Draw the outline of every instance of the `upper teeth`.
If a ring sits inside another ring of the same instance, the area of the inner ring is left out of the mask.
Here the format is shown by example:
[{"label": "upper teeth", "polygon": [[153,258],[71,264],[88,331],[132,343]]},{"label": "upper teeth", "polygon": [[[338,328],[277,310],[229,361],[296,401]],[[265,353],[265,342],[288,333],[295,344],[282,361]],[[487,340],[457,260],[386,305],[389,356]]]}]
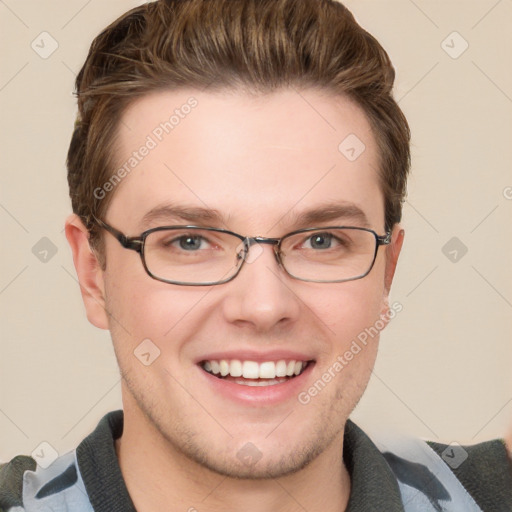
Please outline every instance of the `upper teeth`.
[{"label": "upper teeth", "polygon": [[242,377],[250,379],[264,378],[271,379],[288,376],[299,375],[307,364],[307,361],[297,361],[293,360],[287,361],[283,360],[275,361],[267,361],[259,363],[254,361],[226,360],[210,360],[202,363],[202,367],[207,371],[216,375],[238,377]]}]

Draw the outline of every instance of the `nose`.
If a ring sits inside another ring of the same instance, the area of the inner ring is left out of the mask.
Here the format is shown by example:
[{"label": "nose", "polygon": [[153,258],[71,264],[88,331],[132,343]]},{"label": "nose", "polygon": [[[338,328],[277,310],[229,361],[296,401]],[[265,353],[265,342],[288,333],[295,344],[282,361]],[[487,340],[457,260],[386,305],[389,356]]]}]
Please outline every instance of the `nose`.
[{"label": "nose", "polygon": [[256,243],[251,245],[247,254],[246,259],[237,277],[225,285],[226,294],[223,303],[223,313],[226,321],[239,326],[250,328],[258,332],[268,332],[275,328],[281,328],[296,321],[299,316],[302,302],[293,290],[293,281],[279,265],[273,245]]}]

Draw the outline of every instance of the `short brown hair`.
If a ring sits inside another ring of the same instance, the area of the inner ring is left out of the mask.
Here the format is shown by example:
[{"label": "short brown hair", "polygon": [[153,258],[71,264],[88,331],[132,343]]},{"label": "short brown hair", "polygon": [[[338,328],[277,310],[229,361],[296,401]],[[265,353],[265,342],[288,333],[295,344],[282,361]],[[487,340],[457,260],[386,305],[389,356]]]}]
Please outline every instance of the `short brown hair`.
[{"label": "short brown hair", "polygon": [[127,106],[136,99],[150,92],[181,88],[238,89],[264,94],[289,86],[320,89],[353,99],[365,112],[378,143],[380,160],[379,175],[385,202],[385,224],[388,231],[400,220],[410,162],[410,135],[407,121],[392,95],[395,73],[387,54],[375,38],[359,26],[346,7],[334,0],[158,0],[132,9],[111,24],[96,37],[75,83],[79,111],[67,158],[68,178],[73,210],[88,228],[93,246],[99,239],[94,217],[101,218],[113,197],[113,192],[100,199],[94,191],[108,181],[115,171],[115,136],[120,119]]}]

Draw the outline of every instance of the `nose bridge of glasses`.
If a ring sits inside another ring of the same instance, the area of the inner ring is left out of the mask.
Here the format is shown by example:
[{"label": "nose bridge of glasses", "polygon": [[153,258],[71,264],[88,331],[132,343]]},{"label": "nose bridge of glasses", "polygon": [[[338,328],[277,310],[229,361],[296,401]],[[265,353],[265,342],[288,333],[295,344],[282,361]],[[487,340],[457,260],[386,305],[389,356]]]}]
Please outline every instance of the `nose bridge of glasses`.
[{"label": "nose bridge of glasses", "polygon": [[247,237],[246,240],[248,244],[249,247],[255,244],[265,244],[277,246],[279,243],[281,239],[279,238],[271,238],[258,236],[256,237]]},{"label": "nose bridge of glasses", "polygon": [[[246,237],[243,242],[245,251],[245,260],[251,262],[255,260],[262,252],[262,248],[259,246],[263,244],[272,245],[274,249],[274,253],[278,263],[281,264],[281,261],[279,251],[279,244],[281,240],[280,238],[271,238],[258,236],[256,237]],[[249,253],[252,246],[258,246],[259,251],[255,255],[251,257]]]}]

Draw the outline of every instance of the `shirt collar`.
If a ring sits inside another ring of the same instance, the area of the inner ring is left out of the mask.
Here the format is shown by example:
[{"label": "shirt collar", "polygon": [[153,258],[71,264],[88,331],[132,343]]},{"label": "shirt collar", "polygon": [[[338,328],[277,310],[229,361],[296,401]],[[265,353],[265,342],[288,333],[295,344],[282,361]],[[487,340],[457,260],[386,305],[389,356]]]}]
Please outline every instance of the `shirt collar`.
[{"label": "shirt collar", "polygon": [[[122,476],[115,450],[115,440],[123,434],[123,410],[117,410],[106,414],[92,433],[81,442],[77,449],[77,458],[80,471],[90,500],[96,512],[136,512]],[[364,512],[383,509],[387,512],[404,512],[396,479],[382,454],[366,434],[349,419],[345,427],[344,442],[344,461],[351,478],[351,492],[346,512]]]}]

